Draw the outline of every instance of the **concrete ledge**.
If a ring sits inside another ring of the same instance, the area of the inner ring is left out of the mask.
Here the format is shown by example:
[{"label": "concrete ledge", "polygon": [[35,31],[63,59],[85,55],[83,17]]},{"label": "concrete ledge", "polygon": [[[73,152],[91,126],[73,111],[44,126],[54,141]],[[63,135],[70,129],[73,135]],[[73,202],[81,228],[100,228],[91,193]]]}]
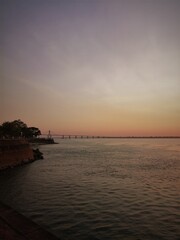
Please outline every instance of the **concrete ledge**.
[{"label": "concrete ledge", "polygon": [[58,238],[53,235],[40,227],[39,225],[33,222],[21,214],[6,205],[2,203],[0,203],[0,239],[5,240],[57,240]]}]

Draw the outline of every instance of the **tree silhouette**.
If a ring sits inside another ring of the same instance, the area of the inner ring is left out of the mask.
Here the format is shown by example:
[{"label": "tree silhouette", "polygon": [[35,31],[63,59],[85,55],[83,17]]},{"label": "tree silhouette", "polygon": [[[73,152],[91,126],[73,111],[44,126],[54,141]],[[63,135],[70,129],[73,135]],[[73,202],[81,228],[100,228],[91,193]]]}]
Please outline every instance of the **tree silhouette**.
[{"label": "tree silhouette", "polygon": [[18,137],[33,138],[38,136],[41,135],[41,131],[38,128],[34,127],[29,127],[23,122],[19,119],[11,122],[8,121],[3,123],[0,127],[0,136],[6,138],[10,138],[14,137],[14,138]]}]

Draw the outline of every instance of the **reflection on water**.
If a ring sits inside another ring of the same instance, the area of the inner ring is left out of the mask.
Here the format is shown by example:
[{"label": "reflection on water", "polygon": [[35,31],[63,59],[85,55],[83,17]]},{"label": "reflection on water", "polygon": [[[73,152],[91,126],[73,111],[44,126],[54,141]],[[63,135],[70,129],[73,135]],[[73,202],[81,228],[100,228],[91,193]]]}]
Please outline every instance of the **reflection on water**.
[{"label": "reflection on water", "polygon": [[180,139],[83,139],[59,139],[59,145],[48,145],[40,147],[44,154],[45,159],[11,170],[0,173],[0,199],[41,225],[62,239],[114,239],[168,239],[166,240],[180,239],[180,233],[179,228],[180,220],[180,198],[179,194],[180,186]]}]

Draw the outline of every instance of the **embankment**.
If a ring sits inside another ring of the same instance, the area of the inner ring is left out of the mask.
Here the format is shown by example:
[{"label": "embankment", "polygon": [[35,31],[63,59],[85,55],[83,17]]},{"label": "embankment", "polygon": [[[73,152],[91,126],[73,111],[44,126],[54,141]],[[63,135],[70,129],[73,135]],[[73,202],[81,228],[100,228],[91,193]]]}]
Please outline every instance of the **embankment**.
[{"label": "embankment", "polygon": [[29,143],[34,144],[42,145],[47,144],[57,144],[55,143],[53,138],[30,138],[32,139],[28,139]]},{"label": "embankment", "polygon": [[24,139],[13,139],[9,140],[3,139],[4,140],[0,140],[0,170],[2,169],[11,168],[20,165],[30,162],[34,161],[34,156],[32,148],[31,148],[29,143]]},{"label": "embankment", "polygon": [[0,202],[0,213],[1,211],[0,218],[0,239],[9,240],[31,240],[29,239],[36,240],[57,240],[57,238],[38,225],[16,211],[10,207]]}]

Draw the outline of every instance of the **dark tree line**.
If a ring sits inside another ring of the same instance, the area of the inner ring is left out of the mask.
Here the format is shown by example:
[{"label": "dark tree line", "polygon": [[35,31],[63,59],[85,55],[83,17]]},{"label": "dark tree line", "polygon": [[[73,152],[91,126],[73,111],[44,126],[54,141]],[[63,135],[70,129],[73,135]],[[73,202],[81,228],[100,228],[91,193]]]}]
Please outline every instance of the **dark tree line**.
[{"label": "dark tree line", "polygon": [[40,135],[41,135],[41,131],[38,128],[34,127],[29,127],[23,122],[19,119],[11,122],[8,121],[3,123],[4,124],[0,125],[0,137],[3,138],[16,138],[20,137],[29,138],[35,138]]}]

